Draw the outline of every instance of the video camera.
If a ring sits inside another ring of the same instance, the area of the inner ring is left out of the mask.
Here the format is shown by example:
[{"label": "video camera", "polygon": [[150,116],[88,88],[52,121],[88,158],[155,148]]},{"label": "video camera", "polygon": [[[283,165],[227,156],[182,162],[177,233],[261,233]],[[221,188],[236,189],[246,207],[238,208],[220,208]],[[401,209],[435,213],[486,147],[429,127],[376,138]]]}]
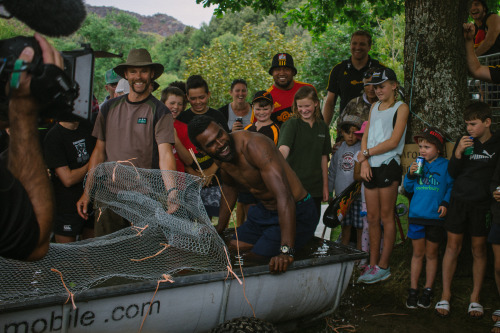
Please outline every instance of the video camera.
[{"label": "video camera", "polygon": [[[90,119],[93,95],[92,94],[92,84],[94,57],[92,49],[87,45],[81,50],[62,52],[64,63],[64,71],[54,65],[43,63],[42,52],[35,38],[19,36],[10,39],[0,40],[0,98],[1,110],[8,110],[8,103],[9,97],[6,93],[4,87],[8,84],[14,89],[19,82],[19,77],[22,71],[26,71],[32,75],[30,89],[32,94],[40,103],[42,107],[40,114],[40,118],[55,118],[67,120]],[[28,46],[34,49],[34,57],[32,63],[25,63],[18,58],[23,49]],[[70,115],[78,116],[77,119]]]}]

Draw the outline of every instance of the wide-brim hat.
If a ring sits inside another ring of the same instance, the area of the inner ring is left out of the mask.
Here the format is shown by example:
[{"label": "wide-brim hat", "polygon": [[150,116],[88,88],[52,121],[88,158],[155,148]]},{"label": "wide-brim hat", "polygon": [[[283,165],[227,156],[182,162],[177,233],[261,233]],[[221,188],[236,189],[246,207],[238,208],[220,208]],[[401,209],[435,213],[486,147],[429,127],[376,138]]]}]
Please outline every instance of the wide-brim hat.
[{"label": "wide-brim hat", "polygon": [[423,139],[431,143],[435,144],[439,151],[442,153],[444,152],[444,136],[438,129],[431,127],[425,129],[419,134],[414,136],[414,140],[418,145],[418,139]]},{"label": "wide-brim hat", "polygon": [[293,58],[290,54],[286,53],[277,53],[273,58],[271,67],[269,70],[269,74],[272,75],[273,69],[279,67],[287,67],[291,68],[294,72],[293,76],[297,74],[297,70],[294,66],[294,63]]},{"label": "wide-brim hat", "polygon": [[376,70],[372,75],[372,77],[370,81],[365,83],[365,85],[376,85],[380,84],[389,80],[392,81],[397,81],[397,77],[395,73],[392,69],[388,68],[381,68],[383,69]]},{"label": "wide-brim hat", "polygon": [[153,68],[154,74],[152,80],[154,80],[161,76],[164,70],[164,66],[158,63],[153,63],[150,54],[146,49],[141,48],[139,49],[131,49],[128,55],[126,62],[119,65],[114,68],[114,71],[119,75],[124,78],[125,77],[124,73],[127,67],[144,67],[149,66]]}]

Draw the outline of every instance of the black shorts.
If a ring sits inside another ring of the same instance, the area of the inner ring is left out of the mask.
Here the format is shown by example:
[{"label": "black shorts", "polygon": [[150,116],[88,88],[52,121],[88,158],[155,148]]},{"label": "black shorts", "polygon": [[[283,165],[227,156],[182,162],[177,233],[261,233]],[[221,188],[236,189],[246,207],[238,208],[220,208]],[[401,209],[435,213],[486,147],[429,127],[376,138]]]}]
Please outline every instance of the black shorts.
[{"label": "black shorts", "polygon": [[90,214],[88,220],[83,219],[76,213],[72,214],[56,214],[54,221],[54,234],[58,235],[71,237],[81,235],[84,228],[89,229],[94,229],[94,216]]},{"label": "black shorts", "polygon": [[488,237],[488,242],[492,244],[499,245],[500,243],[500,224],[494,223],[491,226],[491,228]]},{"label": "black shorts", "polygon": [[402,184],[401,183],[402,177],[402,168],[394,158],[389,164],[384,164],[379,167],[372,167],[372,178],[370,182],[364,181],[365,187],[369,189],[389,187],[394,181],[398,181],[398,185]]},{"label": "black shorts", "polygon": [[445,235],[445,231],[442,226],[434,225],[428,225],[412,224],[410,218],[410,222],[407,236],[411,239],[416,240],[424,238],[429,241],[435,243],[439,243],[443,240]]},{"label": "black shorts", "polygon": [[467,231],[473,237],[487,237],[491,221],[491,214],[489,208],[481,208],[473,203],[460,200],[451,197],[444,225],[445,229],[449,232],[456,234],[463,234]]}]

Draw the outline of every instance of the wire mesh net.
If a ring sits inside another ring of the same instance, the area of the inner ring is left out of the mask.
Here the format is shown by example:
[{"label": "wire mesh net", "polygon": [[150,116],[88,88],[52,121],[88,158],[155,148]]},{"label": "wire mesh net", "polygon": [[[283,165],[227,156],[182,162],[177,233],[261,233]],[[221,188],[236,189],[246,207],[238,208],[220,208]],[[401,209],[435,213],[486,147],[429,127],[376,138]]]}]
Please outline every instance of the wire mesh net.
[{"label": "wire mesh net", "polygon": [[[102,283],[114,277],[118,277],[135,280],[160,280],[163,274],[173,275],[184,269],[201,272],[225,270],[227,265],[223,242],[212,225],[205,211],[200,196],[202,179],[188,174],[169,171],[142,169],[114,162],[100,164],[86,180],[86,191],[94,201],[96,209],[96,223],[99,223],[98,216],[103,209],[110,209],[130,222],[131,226],[108,235],[68,244],[51,244],[49,252],[45,258],[39,261],[30,263],[0,258],[0,304],[13,303],[56,295],[67,294],[65,286],[78,298],[78,293]],[[53,268],[62,273],[64,285],[60,276]]]}]

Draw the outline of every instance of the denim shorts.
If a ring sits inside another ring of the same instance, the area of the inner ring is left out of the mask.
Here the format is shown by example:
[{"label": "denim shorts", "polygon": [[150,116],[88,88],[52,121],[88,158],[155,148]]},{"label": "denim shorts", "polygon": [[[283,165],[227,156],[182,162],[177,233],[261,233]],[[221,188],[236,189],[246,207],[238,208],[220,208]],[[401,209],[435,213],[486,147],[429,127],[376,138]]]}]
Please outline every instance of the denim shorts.
[{"label": "denim shorts", "polygon": [[[247,219],[242,226],[237,228],[238,238],[240,241],[254,245],[251,251],[256,254],[268,257],[276,256],[280,253],[281,239],[281,230],[279,224],[278,211],[266,209],[260,201],[257,205],[250,207]],[[296,235],[294,248],[297,251],[307,243],[313,236],[317,226],[319,219],[312,197],[308,194],[304,199],[296,203]]]}]

